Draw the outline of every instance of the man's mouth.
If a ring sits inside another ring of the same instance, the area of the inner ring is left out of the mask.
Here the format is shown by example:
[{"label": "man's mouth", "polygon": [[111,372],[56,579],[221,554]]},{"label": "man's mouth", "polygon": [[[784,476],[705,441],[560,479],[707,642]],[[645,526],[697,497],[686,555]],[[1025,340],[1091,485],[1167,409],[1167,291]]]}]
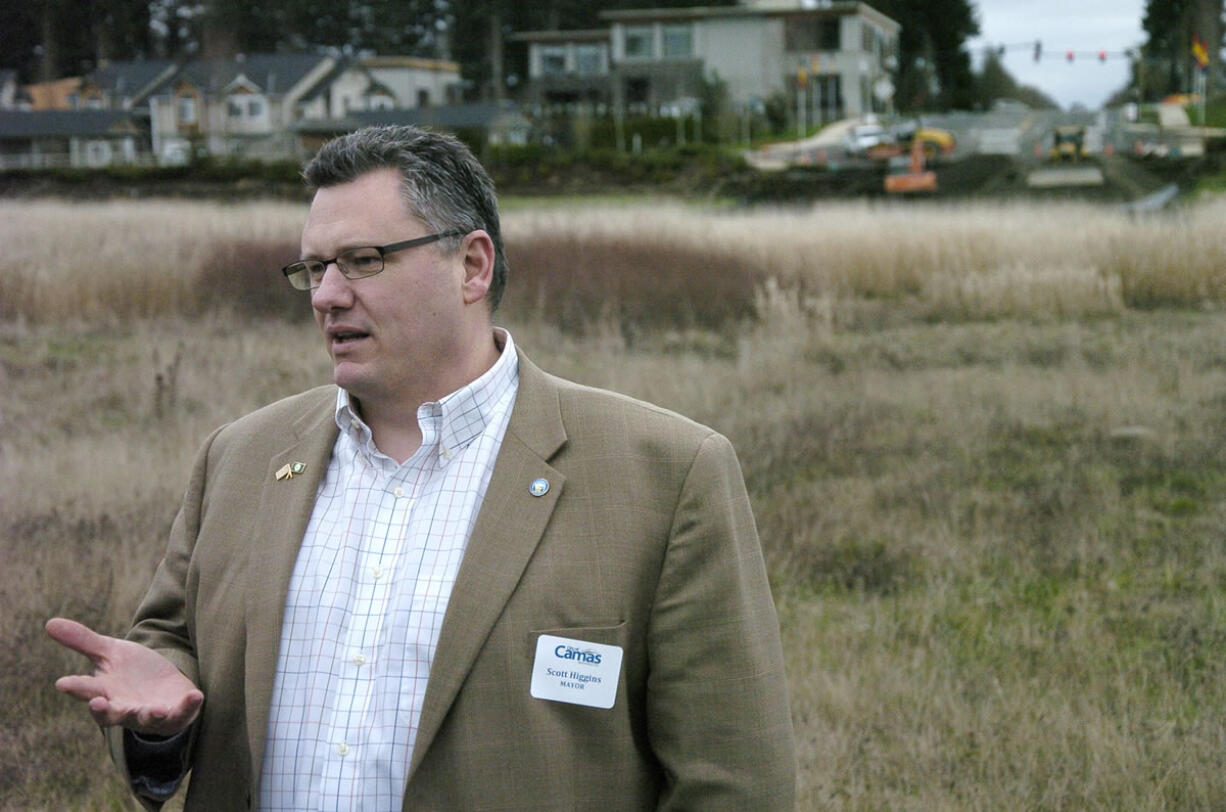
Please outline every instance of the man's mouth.
[{"label": "man's mouth", "polygon": [[369,337],[369,333],[361,330],[350,328],[331,328],[327,330],[328,338],[334,348],[342,348],[360,341]]}]

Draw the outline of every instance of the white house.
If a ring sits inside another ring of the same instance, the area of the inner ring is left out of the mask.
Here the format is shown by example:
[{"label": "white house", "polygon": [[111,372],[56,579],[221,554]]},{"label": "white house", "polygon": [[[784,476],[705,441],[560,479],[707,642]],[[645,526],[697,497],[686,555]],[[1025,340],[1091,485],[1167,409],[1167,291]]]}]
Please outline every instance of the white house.
[{"label": "white house", "polygon": [[339,119],[354,113],[378,110],[410,109],[443,104],[458,96],[459,66],[452,62],[396,56],[370,57],[353,60],[315,54],[256,54],[224,60],[196,60],[182,66],[149,95],[153,149],[162,163],[185,162],[192,152],[268,159],[301,157],[302,148],[296,127],[301,121]]}]

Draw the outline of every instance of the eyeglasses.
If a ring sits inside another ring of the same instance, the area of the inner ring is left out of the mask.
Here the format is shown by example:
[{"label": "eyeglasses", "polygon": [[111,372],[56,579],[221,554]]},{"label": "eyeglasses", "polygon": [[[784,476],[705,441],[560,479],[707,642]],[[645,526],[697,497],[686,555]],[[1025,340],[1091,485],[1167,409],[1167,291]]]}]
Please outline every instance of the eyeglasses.
[{"label": "eyeglasses", "polygon": [[282,267],[282,272],[294,288],[300,290],[313,290],[320,285],[328,265],[335,263],[343,276],[352,280],[373,276],[385,269],[384,258],[387,254],[438,241],[447,237],[462,236],[466,231],[455,230],[434,234],[382,246],[352,248],[342,252],[332,259],[322,260],[313,259],[294,262]]}]

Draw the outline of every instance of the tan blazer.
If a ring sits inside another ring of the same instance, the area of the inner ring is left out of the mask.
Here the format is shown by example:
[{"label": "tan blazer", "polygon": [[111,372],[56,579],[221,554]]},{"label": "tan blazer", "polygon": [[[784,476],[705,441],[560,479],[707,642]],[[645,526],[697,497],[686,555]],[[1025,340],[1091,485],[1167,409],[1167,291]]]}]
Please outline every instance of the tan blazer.
[{"label": "tan blazer", "polygon": [[[405,810],[793,809],[795,762],[777,622],[743,480],[731,446],[721,435],[657,407],[548,376],[520,355],[520,392],[447,609],[426,694],[404,801]],[[196,464],[169,545],[128,636],[166,654],[207,696],[194,740],[187,809],[248,809],[257,795],[287,584],[337,432],[333,416],[336,389],[329,385],[283,400],[222,428],[209,439]],[[622,646],[624,655],[614,708],[606,709],[534,699],[528,693],[536,640],[541,633]],[[306,463],[303,474],[278,481],[275,472],[292,461]],[[548,494],[533,497],[528,485],[538,478],[549,480]],[[121,736],[112,735],[112,752],[125,773]]]}]

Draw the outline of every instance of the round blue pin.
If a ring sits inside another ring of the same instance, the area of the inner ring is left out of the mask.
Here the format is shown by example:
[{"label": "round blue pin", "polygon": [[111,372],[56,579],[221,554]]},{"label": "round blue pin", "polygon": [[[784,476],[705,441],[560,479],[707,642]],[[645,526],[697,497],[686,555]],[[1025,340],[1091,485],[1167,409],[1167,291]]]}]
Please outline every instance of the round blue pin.
[{"label": "round blue pin", "polygon": [[538,497],[544,496],[549,491],[549,481],[543,478],[539,478],[531,482],[529,489],[532,495]]}]

